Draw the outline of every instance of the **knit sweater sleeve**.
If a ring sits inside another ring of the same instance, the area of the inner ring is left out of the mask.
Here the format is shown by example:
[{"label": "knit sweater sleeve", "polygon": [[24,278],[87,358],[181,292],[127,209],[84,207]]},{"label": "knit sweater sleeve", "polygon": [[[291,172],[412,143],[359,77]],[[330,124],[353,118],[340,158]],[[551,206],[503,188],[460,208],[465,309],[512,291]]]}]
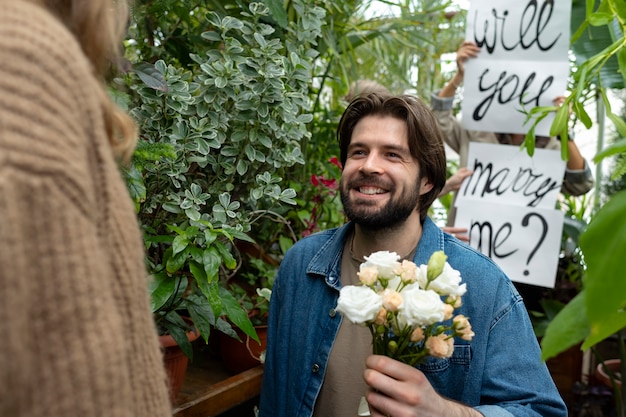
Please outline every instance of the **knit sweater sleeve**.
[{"label": "knit sweater sleeve", "polygon": [[108,144],[92,70],[71,34],[51,16],[38,7],[22,1],[0,0],[0,266],[0,351],[0,415],[15,416],[160,416],[171,415],[165,378],[156,336],[149,309],[139,230]]}]

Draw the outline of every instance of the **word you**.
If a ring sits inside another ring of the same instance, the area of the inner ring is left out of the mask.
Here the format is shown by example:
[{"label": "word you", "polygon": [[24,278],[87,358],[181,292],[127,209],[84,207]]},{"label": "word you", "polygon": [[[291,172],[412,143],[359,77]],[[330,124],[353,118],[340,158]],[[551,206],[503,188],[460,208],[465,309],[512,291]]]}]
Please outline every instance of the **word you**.
[{"label": "word you", "polygon": [[490,70],[488,68],[484,70],[479,79],[478,89],[480,93],[488,92],[488,95],[477,105],[472,113],[472,118],[477,121],[482,120],[487,113],[495,98],[499,104],[505,104],[517,99],[522,108],[533,102],[533,107],[538,107],[542,96],[550,88],[555,78],[551,75],[547,76],[543,81],[539,90],[534,93],[530,93],[531,87],[537,75],[535,72],[530,73],[520,88],[520,77],[516,74],[507,75],[507,71],[503,71],[495,81],[491,80],[487,81],[487,77]]}]

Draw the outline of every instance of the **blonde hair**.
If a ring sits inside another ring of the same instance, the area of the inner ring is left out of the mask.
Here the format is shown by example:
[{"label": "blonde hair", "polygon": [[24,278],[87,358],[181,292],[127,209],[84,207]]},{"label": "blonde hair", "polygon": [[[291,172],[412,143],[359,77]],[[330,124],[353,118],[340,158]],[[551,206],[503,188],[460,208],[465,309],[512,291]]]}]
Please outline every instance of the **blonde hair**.
[{"label": "blonde hair", "polygon": [[129,161],[136,144],[137,136],[137,126],[131,117],[114,103],[107,92],[105,80],[111,69],[111,64],[119,54],[127,25],[129,13],[129,8],[127,0],[26,0],[44,7],[60,20],[76,38],[84,53],[93,66],[95,76],[98,80],[101,88],[98,94],[100,98],[106,129],[110,144],[116,157],[125,162]]}]

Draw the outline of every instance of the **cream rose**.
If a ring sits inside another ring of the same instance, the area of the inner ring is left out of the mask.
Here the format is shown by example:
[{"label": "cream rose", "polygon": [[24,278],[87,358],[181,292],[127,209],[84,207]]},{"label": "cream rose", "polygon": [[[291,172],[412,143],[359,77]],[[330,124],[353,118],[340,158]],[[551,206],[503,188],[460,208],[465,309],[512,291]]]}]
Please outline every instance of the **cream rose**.
[{"label": "cream rose", "polygon": [[439,334],[439,335],[430,337],[426,340],[425,345],[428,349],[430,355],[440,358],[444,358],[451,357],[453,353],[454,348],[453,339],[448,337],[444,334]]},{"label": "cream rose", "polygon": [[403,298],[402,294],[398,292],[391,289],[386,289],[382,292],[383,306],[387,311],[395,312],[399,310],[403,303]]},{"label": "cream rose", "polygon": [[453,320],[453,326],[455,330],[456,335],[462,339],[467,341],[471,341],[475,334],[472,330],[472,328],[468,318],[463,315],[456,315]]},{"label": "cream rose", "polygon": [[382,297],[370,288],[366,286],[345,286],[340,290],[340,294],[337,305],[336,310],[343,314],[347,319],[353,323],[360,324],[365,324],[375,319],[382,306]]},{"label": "cream rose", "polygon": [[417,281],[417,273],[418,269],[416,265],[411,261],[403,260],[403,261],[396,271],[396,274],[400,276],[402,282],[407,283],[412,283]]},{"label": "cream rose", "polygon": [[364,266],[366,265],[361,263],[360,270],[357,274],[361,283],[367,286],[372,286],[377,281],[378,277],[378,268],[371,266]]}]

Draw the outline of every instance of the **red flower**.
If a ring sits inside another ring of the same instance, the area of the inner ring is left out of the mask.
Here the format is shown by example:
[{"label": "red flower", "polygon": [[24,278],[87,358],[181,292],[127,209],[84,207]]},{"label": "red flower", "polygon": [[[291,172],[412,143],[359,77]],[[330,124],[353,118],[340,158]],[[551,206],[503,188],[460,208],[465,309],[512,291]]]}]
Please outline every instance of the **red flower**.
[{"label": "red flower", "polygon": [[342,169],[342,165],[339,161],[337,157],[331,157],[329,160],[329,162],[336,166],[340,169]]}]

